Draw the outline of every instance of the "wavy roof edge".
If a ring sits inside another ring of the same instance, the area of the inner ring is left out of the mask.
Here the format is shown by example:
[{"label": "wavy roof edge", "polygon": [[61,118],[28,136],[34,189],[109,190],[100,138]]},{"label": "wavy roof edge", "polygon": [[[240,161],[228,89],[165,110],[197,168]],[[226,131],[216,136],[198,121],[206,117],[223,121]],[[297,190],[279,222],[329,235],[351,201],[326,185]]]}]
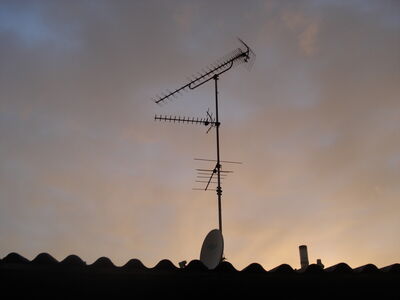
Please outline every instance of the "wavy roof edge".
[{"label": "wavy roof edge", "polygon": [[[97,259],[96,261],[89,265],[77,255],[70,255],[59,261],[49,254],[44,252],[39,254],[31,261],[16,252],[12,252],[0,259],[0,265],[9,264],[39,265],[50,266],[56,266],[87,267],[99,269],[103,268],[106,269],[116,268],[114,269],[137,270],[176,271],[181,269],[167,259],[162,259],[154,267],[148,267],[142,263],[138,258],[131,259],[121,266],[116,266],[110,258],[104,256]],[[400,273],[400,264],[396,263],[380,268],[373,264],[366,264],[352,269],[349,265],[343,262],[324,268],[314,264],[310,264],[306,269],[293,269],[289,264],[281,264],[269,270],[264,269],[262,265],[257,263],[252,263],[241,270],[236,269],[230,262],[224,261],[212,271],[219,272],[227,272],[231,273],[235,272],[252,273],[267,273],[304,274],[331,273],[376,273],[380,272],[384,273],[393,272]],[[198,260],[194,259],[182,270],[202,272],[210,271]]]}]

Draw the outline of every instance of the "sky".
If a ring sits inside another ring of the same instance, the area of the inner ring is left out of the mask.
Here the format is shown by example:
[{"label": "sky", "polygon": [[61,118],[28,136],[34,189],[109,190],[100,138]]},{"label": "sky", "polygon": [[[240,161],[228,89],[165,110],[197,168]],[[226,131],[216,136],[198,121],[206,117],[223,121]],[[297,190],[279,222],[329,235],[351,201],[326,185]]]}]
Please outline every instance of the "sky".
[{"label": "sky", "polygon": [[212,192],[194,191],[197,168],[213,168],[212,163],[196,161],[192,158],[216,159],[215,130],[207,134],[204,126],[154,122],[154,114],[206,117],[207,108],[214,112],[214,87],[212,81],[159,107],[151,100],[158,95],[187,83],[187,79],[240,46],[237,36],[247,42],[257,55],[251,71],[240,65],[221,76],[219,82],[221,160],[243,161],[242,165],[222,165],[222,169],[235,171],[223,182],[222,208],[225,258],[239,270],[256,261],[268,270],[283,263],[300,268],[298,245],[307,244],[310,263],[320,259],[326,267],[344,261],[354,268],[369,263],[382,267],[400,261],[400,2],[395,0],[231,1],[22,1],[0,2],[0,258],[15,251],[30,259],[44,251],[61,260],[73,253],[90,263],[105,255],[119,266],[137,257],[150,268],[165,257],[177,265],[179,261],[198,259],[202,243],[207,233],[218,226],[216,195]]}]

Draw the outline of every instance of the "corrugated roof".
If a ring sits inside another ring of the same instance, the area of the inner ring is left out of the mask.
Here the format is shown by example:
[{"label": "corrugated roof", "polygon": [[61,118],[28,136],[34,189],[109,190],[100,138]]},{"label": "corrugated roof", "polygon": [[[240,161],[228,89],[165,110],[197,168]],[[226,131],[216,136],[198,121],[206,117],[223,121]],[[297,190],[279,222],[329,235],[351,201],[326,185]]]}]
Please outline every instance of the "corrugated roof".
[{"label": "corrugated roof", "polygon": [[13,298],[50,298],[54,299],[65,298],[76,299],[80,298],[89,299],[107,297],[111,299],[121,298],[127,295],[131,298],[163,298],[167,297],[180,298],[201,298],[205,300],[216,298],[239,297],[245,299],[260,298],[287,299],[318,299],[335,298],[339,299],[367,297],[377,299],[394,298],[398,297],[400,277],[400,264],[395,264],[378,269],[375,265],[369,264],[353,269],[346,264],[342,263],[323,269],[317,265],[311,265],[303,270],[295,270],[286,263],[267,271],[259,264],[254,263],[241,270],[237,270],[231,263],[224,261],[214,270],[210,271],[198,260],[192,260],[184,269],[179,269],[171,261],[164,259],[150,269],[137,259],[129,260],[123,267],[115,266],[109,258],[101,257],[89,266],[76,255],[72,255],[59,262],[47,253],[40,253],[32,262],[16,253],[11,253],[0,261],[0,280],[4,296],[12,292]]},{"label": "corrugated roof", "polygon": [[[71,266],[77,266],[93,268],[112,268],[116,269],[121,268],[129,270],[168,271],[175,271],[180,269],[167,259],[160,260],[154,267],[150,268],[146,266],[138,259],[130,259],[125,265],[121,267],[116,266],[108,257],[100,257],[93,264],[87,265],[78,255],[69,255],[59,263],[54,257],[47,253],[40,253],[31,261],[30,261],[18,253],[12,252],[0,260],[0,265],[22,264],[56,266],[56,265]],[[296,270],[287,264],[282,264],[268,271],[264,269],[259,263],[253,263],[241,270],[237,270],[230,262],[224,261],[213,271],[218,272],[225,272],[229,273],[233,272],[254,273],[269,273],[292,274],[290,273],[305,274],[334,273],[377,273],[381,272],[390,273],[400,273],[400,264],[396,263],[391,265],[380,268],[380,269],[373,264],[368,264],[352,269],[347,263],[341,263],[328,267],[324,269],[320,266],[316,264],[310,264],[307,268]],[[198,260],[192,260],[184,269],[188,271],[210,271]]]}]

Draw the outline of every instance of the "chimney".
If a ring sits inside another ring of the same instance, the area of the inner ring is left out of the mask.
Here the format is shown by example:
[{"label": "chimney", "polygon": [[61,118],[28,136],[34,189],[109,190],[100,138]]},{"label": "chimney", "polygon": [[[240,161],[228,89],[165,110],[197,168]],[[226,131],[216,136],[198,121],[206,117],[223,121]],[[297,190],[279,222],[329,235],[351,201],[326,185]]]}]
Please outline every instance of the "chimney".
[{"label": "chimney", "polygon": [[324,268],[324,264],[322,263],[321,259],[317,259],[317,260],[316,264],[322,268],[323,269]]},{"label": "chimney", "polygon": [[309,264],[308,256],[307,247],[306,245],[300,245],[299,248],[300,255],[300,259],[301,269],[305,269]]}]

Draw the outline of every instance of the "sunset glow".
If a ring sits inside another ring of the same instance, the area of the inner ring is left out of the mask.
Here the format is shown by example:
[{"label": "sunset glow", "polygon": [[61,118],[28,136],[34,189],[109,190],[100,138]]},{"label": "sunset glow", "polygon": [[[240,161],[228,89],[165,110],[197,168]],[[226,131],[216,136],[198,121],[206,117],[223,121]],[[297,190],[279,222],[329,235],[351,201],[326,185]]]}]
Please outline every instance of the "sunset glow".
[{"label": "sunset glow", "polygon": [[215,159],[215,133],[202,126],[161,123],[153,120],[155,114],[204,117],[208,108],[214,110],[214,88],[211,82],[162,106],[155,105],[150,99],[168,89],[178,88],[185,80],[239,46],[237,36],[247,42],[258,56],[250,72],[242,65],[224,74],[219,83],[222,160],[242,161],[223,183],[224,256],[239,270],[256,261],[268,270],[284,262],[299,269],[298,245],[307,245],[310,263],[320,258],[326,267],[343,261],[356,268],[369,262],[381,267],[400,261],[400,1],[377,1],[315,0],[302,1],[1,1],[0,10],[0,258],[14,251],[30,259],[45,251],[60,260],[74,253],[89,263],[107,255],[117,266],[137,257],[148,267],[167,257],[177,266],[179,261],[197,259],[206,233],[218,226],[216,197],[213,192],[193,191],[197,168],[214,166],[192,159],[196,157]]}]

